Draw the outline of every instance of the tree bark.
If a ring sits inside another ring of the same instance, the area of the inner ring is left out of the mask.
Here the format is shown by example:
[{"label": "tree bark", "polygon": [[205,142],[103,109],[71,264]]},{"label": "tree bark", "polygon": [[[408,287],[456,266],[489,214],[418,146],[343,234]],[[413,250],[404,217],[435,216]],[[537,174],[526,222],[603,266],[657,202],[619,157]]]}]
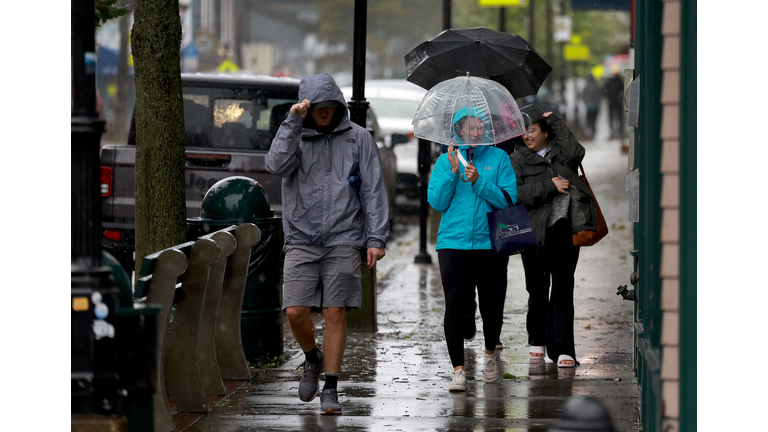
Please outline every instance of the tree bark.
[{"label": "tree bark", "polygon": [[137,274],[144,256],[186,241],[186,217],[184,177],[185,156],[184,145],[184,127],[180,61],[181,27],[178,0],[135,0],[134,22],[131,37],[134,65],[136,98],[135,105],[136,142],[135,175],[135,221],[135,266]]}]

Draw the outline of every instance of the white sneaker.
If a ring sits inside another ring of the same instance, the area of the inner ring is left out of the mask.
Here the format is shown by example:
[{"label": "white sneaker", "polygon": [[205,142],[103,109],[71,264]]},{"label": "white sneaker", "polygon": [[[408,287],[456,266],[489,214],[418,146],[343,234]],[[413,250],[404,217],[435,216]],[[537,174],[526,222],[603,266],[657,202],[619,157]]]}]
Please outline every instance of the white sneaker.
[{"label": "white sneaker", "polygon": [[494,350],[494,353],[489,355],[484,353],[484,363],[483,378],[485,382],[489,383],[498,381],[501,376],[500,360],[498,356],[498,352]]},{"label": "white sneaker", "polygon": [[449,386],[449,391],[466,391],[467,387],[466,386],[467,382],[465,372],[462,368],[454,372],[454,376]]}]

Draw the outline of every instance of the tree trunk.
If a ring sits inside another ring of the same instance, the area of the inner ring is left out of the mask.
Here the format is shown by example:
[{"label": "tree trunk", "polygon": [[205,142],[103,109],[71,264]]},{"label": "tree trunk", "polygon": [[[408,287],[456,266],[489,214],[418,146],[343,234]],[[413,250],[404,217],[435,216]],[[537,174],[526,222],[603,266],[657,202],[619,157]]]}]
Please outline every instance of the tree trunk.
[{"label": "tree trunk", "polygon": [[144,256],[186,241],[184,169],[185,162],[183,105],[181,88],[180,65],[181,26],[178,0],[135,0],[134,22],[131,39],[134,63],[136,98],[135,104],[136,144],[135,180],[136,214],[135,263],[137,274]]}]

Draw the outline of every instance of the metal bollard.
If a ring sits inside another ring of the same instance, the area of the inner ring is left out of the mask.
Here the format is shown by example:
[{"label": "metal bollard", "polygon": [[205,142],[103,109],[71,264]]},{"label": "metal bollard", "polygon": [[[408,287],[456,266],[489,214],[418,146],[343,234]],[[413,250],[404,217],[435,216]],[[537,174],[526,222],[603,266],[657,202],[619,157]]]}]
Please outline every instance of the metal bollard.
[{"label": "metal bollard", "polygon": [[564,404],[564,410],[562,415],[555,428],[550,430],[550,432],[615,432],[611,417],[608,411],[600,401],[594,397],[584,396],[570,397]]}]

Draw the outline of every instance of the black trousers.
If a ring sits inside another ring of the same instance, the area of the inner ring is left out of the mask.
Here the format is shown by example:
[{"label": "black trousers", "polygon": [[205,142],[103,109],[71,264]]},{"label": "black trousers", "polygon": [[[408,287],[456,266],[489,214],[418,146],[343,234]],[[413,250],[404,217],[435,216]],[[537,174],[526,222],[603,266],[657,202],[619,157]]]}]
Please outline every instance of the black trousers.
[{"label": "black trousers", "polygon": [[574,307],[573,303],[574,283],[574,275],[578,259],[580,248],[573,246],[570,225],[564,218],[546,230],[545,239],[546,246],[540,246],[524,252],[521,255],[526,281],[526,289],[529,295],[526,324],[529,345],[546,346],[547,356],[556,362],[559,355],[566,354],[576,359],[574,337]]},{"label": "black trousers", "polygon": [[507,285],[507,268],[509,257],[505,255],[500,255],[491,250],[466,250],[442,249],[437,251],[446,304],[444,319],[445,338],[453,367],[464,366],[464,347],[463,328],[464,318],[468,305],[472,303],[477,288],[478,306],[482,318],[485,348],[490,351],[494,350],[500,336]]}]

